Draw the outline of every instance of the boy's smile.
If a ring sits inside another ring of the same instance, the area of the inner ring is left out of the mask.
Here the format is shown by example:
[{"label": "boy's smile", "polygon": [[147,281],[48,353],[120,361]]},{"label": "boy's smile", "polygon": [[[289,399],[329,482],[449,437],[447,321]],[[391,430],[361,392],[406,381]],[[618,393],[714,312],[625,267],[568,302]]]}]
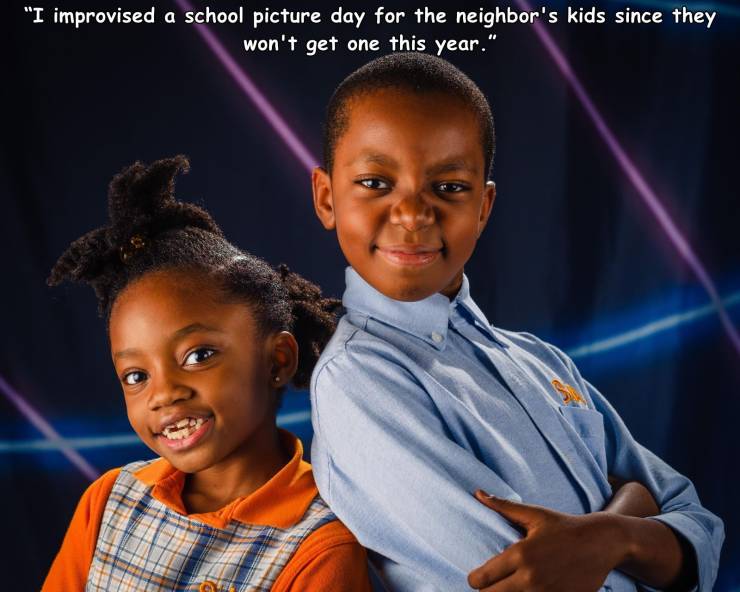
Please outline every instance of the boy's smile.
[{"label": "boy's smile", "polygon": [[441,94],[424,95],[402,90],[385,89],[351,98],[348,104],[349,115],[346,129],[336,143],[332,172],[316,169],[313,176],[314,202],[318,216],[327,229],[336,229],[341,248],[350,265],[369,283],[385,295],[398,300],[415,301],[439,292],[453,298],[461,284],[464,265],[471,255],[489,216],[495,193],[494,184],[485,182],[484,161],[479,123],[474,113],[458,100]]}]

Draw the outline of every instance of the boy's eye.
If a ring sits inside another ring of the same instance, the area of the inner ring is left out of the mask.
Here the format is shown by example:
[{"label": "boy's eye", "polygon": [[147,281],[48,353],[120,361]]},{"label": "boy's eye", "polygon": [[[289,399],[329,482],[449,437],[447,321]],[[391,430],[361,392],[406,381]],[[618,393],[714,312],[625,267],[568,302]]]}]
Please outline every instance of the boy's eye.
[{"label": "boy's eye", "polygon": [[124,375],[122,379],[123,382],[128,385],[135,385],[140,383],[146,380],[147,376],[145,372],[139,371],[133,371]]},{"label": "boy's eye", "polygon": [[375,178],[366,178],[358,181],[358,183],[365,187],[369,189],[378,190],[389,189],[390,185],[388,182],[381,179]]},{"label": "boy's eye", "polygon": [[444,182],[436,185],[437,190],[443,193],[457,193],[462,192],[467,190],[469,188],[467,186],[461,183],[451,182]]},{"label": "boy's eye", "polygon": [[216,353],[215,350],[207,348],[200,348],[195,350],[188,354],[184,362],[184,366],[193,365],[201,363],[213,356]]}]

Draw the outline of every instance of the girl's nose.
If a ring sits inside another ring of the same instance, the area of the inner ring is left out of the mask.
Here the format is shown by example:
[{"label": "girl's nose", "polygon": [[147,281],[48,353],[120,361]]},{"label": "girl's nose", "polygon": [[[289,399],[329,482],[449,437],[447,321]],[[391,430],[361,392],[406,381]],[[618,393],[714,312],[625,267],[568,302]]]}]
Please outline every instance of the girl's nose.
[{"label": "girl's nose", "polygon": [[176,383],[170,380],[160,380],[159,384],[153,385],[154,387],[148,401],[148,408],[153,411],[170,405],[190,399],[193,395],[193,391],[185,385]]},{"label": "girl's nose", "polygon": [[392,206],[390,214],[390,223],[403,226],[407,231],[414,232],[420,230],[434,223],[435,219],[435,214],[433,208],[421,191],[416,190],[404,193],[398,198]]}]

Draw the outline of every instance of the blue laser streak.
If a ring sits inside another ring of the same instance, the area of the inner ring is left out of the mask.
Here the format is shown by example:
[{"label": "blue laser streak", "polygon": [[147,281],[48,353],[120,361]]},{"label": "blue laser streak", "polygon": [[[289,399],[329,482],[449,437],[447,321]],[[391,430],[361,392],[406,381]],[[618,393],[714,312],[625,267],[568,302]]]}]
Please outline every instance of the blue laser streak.
[{"label": "blue laser streak", "polygon": [[[621,333],[570,349],[566,352],[572,359],[580,359],[591,356],[604,354],[612,350],[649,338],[658,334],[702,319],[716,313],[714,303],[705,305],[663,317]],[[61,449],[72,450],[123,447],[140,445],[141,441],[136,435],[128,433],[98,436],[70,438],[45,439],[18,441],[0,441],[0,454],[42,452]],[[300,425],[310,421],[310,409],[277,415],[277,422],[279,426]],[[722,300],[727,309],[740,305],[740,291],[731,294]]]},{"label": "blue laser streak", "polygon": [[[653,336],[661,332],[676,328],[681,325],[709,316],[717,312],[713,303],[701,307],[670,315],[616,335],[574,348],[566,352],[572,359],[577,359],[604,353]],[[724,299],[724,307],[728,309],[740,303],[740,292],[736,292]]]},{"label": "blue laser streak", "polygon": [[[123,433],[111,435],[69,438],[60,438],[56,440],[40,439],[17,441],[0,441],[0,453],[21,453],[60,450],[63,445],[65,448],[78,450],[91,449],[125,447],[143,445],[138,436],[132,433]],[[283,427],[298,424],[302,424],[310,421],[310,410],[279,414],[276,422]]]},{"label": "blue laser streak", "polygon": [[45,441],[53,445],[54,449],[59,451],[84,475],[91,480],[96,479],[99,475],[96,469],[71,446],[70,446],[44,417],[0,375],[0,389],[6,397],[35,428],[45,436]]}]

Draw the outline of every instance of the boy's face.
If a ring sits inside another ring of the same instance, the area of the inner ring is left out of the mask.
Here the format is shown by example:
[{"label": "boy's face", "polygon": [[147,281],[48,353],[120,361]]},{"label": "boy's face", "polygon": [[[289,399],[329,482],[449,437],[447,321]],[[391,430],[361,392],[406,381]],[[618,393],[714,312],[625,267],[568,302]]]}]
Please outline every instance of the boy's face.
[{"label": "boy's face", "polygon": [[335,146],[333,169],[330,174],[319,167],[313,171],[314,207],[325,228],[336,229],[340,247],[351,266],[372,286],[388,297],[404,301],[420,300],[438,292],[453,298],[461,284],[463,270],[488,219],[495,196],[494,184],[485,182],[484,161],[478,120],[472,111],[459,101],[445,95],[417,95],[403,90],[387,89],[356,97],[350,100],[348,127]]}]

